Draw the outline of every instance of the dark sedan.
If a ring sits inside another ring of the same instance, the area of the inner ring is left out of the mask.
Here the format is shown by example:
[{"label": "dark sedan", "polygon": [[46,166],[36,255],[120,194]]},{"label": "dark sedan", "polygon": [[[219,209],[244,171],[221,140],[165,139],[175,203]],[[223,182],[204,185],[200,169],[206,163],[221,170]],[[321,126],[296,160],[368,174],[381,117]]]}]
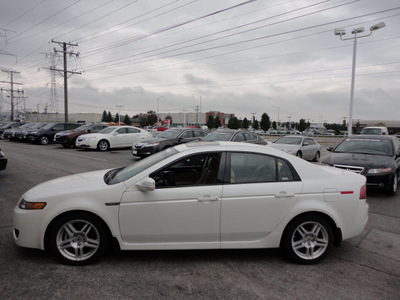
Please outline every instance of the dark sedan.
[{"label": "dark sedan", "polygon": [[1,150],[0,148],[0,170],[4,170],[6,168],[8,160],[7,158]]},{"label": "dark sedan", "polygon": [[143,157],[149,156],[155,153],[175,145],[189,142],[199,140],[208,134],[206,132],[200,129],[192,128],[172,128],[174,129],[169,129],[163,132],[156,137],[155,138],[145,139],[135,143],[132,148],[132,156]]},{"label": "dark sedan", "polygon": [[355,135],[347,138],[334,148],[327,148],[331,153],[321,160],[321,164],[344,169],[364,175],[367,179],[367,186],[380,188],[384,189],[387,194],[395,194],[397,190],[397,186],[399,177],[400,163],[400,142],[395,136],[359,135]]},{"label": "dark sedan", "polygon": [[249,132],[244,130],[232,130],[226,129],[224,130],[216,130],[209,134],[203,138],[201,139],[204,141],[229,141],[242,142],[258,144],[265,145],[267,144],[266,140],[260,136],[254,133]]},{"label": "dark sedan", "polygon": [[54,142],[62,144],[62,146],[68,148],[72,147],[76,147],[76,142],[78,137],[84,134],[92,133],[96,133],[100,131],[109,126],[106,122],[105,124],[89,124],[83,125],[75,129],[71,130],[62,131],[55,134],[54,138]]}]

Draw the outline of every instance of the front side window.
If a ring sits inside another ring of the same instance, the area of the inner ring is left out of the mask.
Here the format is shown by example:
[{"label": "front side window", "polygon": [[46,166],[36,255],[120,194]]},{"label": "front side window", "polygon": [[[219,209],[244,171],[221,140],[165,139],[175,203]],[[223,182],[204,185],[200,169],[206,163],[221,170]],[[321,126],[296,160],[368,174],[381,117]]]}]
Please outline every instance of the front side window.
[{"label": "front side window", "polygon": [[154,179],[156,183],[156,188],[170,188],[196,186],[222,184],[222,174],[220,174],[221,153],[203,153],[188,156],[177,161],[151,174],[150,177]]},{"label": "front side window", "polygon": [[127,132],[127,128],[121,128],[117,130],[117,133],[120,134],[125,134]]},{"label": "front side window", "polygon": [[181,136],[179,137],[184,138],[193,138],[193,131],[190,130],[188,131],[183,132]]},{"label": "front side window", "polygon": [[238,133],[234,138],[234,140],[232,141],[240,142],[244,141],[244,138],[243,133]]},{"label": "front side window", "polygon": [[246,138],[247,141],[250,141],[257,140],[257,137],[254,135],[250,133],[246,132],[244,134]]},{"label": "front side window", "polygon": [[128,127],[127,129],[128,133],[138,133],[141,131],[135,128],[132,128]]}]

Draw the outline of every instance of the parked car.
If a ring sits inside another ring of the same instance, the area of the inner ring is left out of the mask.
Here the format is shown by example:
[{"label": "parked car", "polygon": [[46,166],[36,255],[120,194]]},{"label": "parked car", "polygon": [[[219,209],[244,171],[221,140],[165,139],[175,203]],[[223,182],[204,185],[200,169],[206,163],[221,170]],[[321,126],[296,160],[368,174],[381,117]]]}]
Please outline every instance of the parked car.
[{"label": "parked car", "polygon": [[18,246],[50,250],[58,259],[67,264],[80,265],[92,263],[104,254],[114,241],[123,250],[275,248],[281,247],[294,262],[307,264],[316,263],[326,256],[332,245],[339,246],[342,240],[346,240],[362,233],[368,220],[368,205],[366,201],[365,177],[348,171],[315,165],[270,147],[232,142],[203,142],[178,145],[139,161],[127,167],[79,174],[57,179],[38,185],[24,194],[14,210],[13,237]]},{"label": "parked car", "polygon": [[321,152],[321,146],[313,138],[305,136],[288,135],[280,138],[271,145],[271,147],[281,150],[290,154],[295,155],[306,160],[319,161]]},{"label": "parked car", "polygon": [[131,147],[134,142],[151,137],[151,134],[146,130],[131,126],[112,126],[108,127],[97,133],[93,133],[87,134],[82,135],[77,139],[76,146],[81,148],[96,149],[102,151],[106,151],[112,148],[116,148]]},{"label": "parked car", "polygon": [[367,179],[367,186],[384,189],[389,194],[395,194],[397,190],[400,166],[400,141],[395,136],[381,135],[354,135],[346,138],[334,148],[327,148],[331,153],[321,160],[321,164],[327,165],[347,170],[364,175]]},{"label": "parked car", "polygon": [[62,131],[55,134],[54,138],[54,142],[58,143],[67,148],[72,147],[76,147],[76,142],[78,137],[84,134],[91,133],[96,133],[110,126],[106,123],[103,124],[91,124],[83,125],[77,128],[72,130]]},{"label": "parked car", "polygon": [[3,139],[8,139],[12,141],[15,140],[14,137],[15,132],[33,126],[34,123],[20,123],[20,126],[16,127],[14,127],[7,129],[3,131]]},{"label": "parked car", "polygon": [[186,143],[193,141],[197,141],[207,135],[207,132],[200,129],[194,128],[172,128],[174,129],[169,129],[161,133],[155,137],[147,139],[134,143],[132,147],[132,155],[138,157],[145,157],[178,144]]},{"label": "parked car", "polygon": [[8,161],[7,157],[5,155],[1,150],[0,148],[0,170],[2,170],[6,169],[6,168]]},{"label": "parked car", "polygon": [[363,128],[360,134],[365,135],[372,135],[370,134],[377,135],[389,135],[389,133],[387,127],[383,127],[376,126],[372,127],[367,127]]},{"label": "parked car", "polygon": [[16,128],[24,124],[25,123],[17,122],[6,122],[8,123],[3,123],[0,127],[0,138],[3,139],[4,139],[3,134],[5,130],[12,128]]},{"label": "parked car", "polygon": [[28,133],[31,132],[37,131],[48,124],[49,123],[42,122],[38,122],[40,123],[34,123],[31,127],[22,129],[17,128],[14,132],[13,135],[13,139],[16,140],[21,141],[25,141],[27,138]]},{"label": "parked car", "polygon": [[53,141],[54,137],[54,136],[57,132],[74,129],[80,126],[82,124],[74,123],[49,123],[44,126],[43,127],[33,131],[28,131],[26,136],[27,140],[32,141],[30,142],[38,143],[42,145],[46,145]]},{"label": "parked car", "polygon": [[203,141],[230,141],[250,143],[256,144],[267,145],[267,141],[262,137],[255,133],[250,132],[243,130],[235,130],[226,129],[222,130],[216,130],[210,133],[206,136],[201,139]]}]

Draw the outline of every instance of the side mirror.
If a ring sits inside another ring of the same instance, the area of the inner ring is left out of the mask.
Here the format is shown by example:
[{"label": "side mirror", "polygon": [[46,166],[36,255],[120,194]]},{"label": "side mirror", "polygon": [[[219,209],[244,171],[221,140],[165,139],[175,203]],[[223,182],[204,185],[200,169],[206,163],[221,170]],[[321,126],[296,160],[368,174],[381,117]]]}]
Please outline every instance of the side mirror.
[{"label": "side mirror", "polygon": [[115,132],[111,135],[115,136],[119,134],[118,132]]},{"label": "side mirror", "polygon": [[149,177],[146,178],[140,182],[134,185],[139,189],[139,190],[143,192],[152,191],[155,189],[155,183],[154,179],[153,179]]},{"label": "side mirror", "polygon": [[308,146],[309,144],[309,142],[305,142],[304,141],[303,146]]},{"label": "side mirror", "polygon": [[329,147],[328,146],[327,151],[332,152],[334,148],[333,147]]}]

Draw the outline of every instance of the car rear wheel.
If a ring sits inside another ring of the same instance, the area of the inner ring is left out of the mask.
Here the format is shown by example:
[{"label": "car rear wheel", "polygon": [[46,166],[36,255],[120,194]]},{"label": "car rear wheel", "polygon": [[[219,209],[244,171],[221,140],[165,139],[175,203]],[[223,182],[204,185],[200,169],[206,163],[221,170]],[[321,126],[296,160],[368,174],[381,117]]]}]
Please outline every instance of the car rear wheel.
[{"label": "car rear wheel", "polygon": [[302,152],[300,151],[299,150],[296,154],[297,157],[302,158]]},{"label": "car rear wheel", "polygon": [[45,145],[49,144],[50,140],[48,136],[41,136],[39,140],[40,144]]},{"label": "car rear wheel", "polygon": [[109,142],[106,140],[102,140],[98,142],[97,149],[101,151],[105,151],[109,150]]},{"label": "car rear wheel", "polygon": [[49,239],[49,247],[51,251],[57,259],[66,264],[75,265],[83,265],[92,263],[103,255],[110,246],[110,236],[106,227],[97,217],[84,213],[83,212],[67,215],[59,219],[50,230]]},{"label": "car rear wheel", "polygon": [[283,234],[281,246],[291,260],[297,263],[306,264],[310,264],[317,263],[326,256],[333,242],[333,233],[330,224],[322,217],[315,215],[304,215],[295,219],[288,225]]},{"label": "car rear wheel", "polygon": [[318,162],[320,158],[320,153],[318,150],[313,160],[314,162]]}]

